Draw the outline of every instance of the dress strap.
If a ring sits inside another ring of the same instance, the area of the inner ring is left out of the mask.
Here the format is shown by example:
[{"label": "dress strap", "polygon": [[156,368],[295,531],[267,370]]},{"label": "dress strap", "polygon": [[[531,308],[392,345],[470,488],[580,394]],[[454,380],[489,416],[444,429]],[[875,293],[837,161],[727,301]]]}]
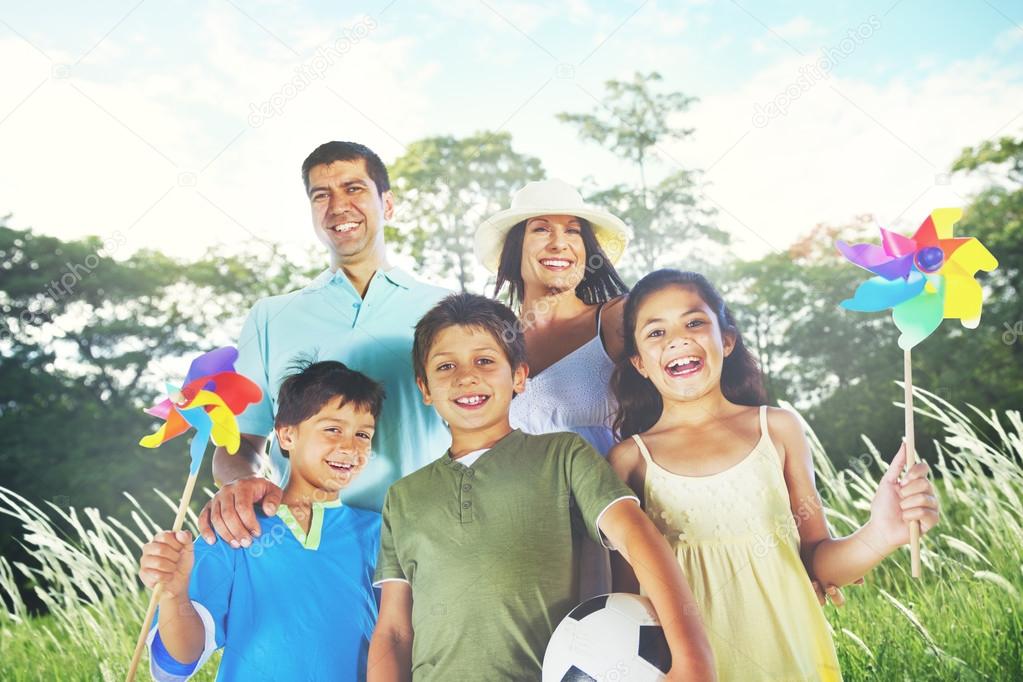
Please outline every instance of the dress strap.
[{"label": "dress strap", "polygon": [[596,336],[601,338],[601,317],[603,309],[607,303],[606,301],[599,305],[596,315]]},{"label": "dress strap", "polygon": [[636,443],[644,459],[648,465],[651,464],[652,460],[651,456],[645,444],[639,435],[640,434],[634,434],[632,437]]},{"label": "dress strap", "polygon": [[759,417],[761,433],[761,437],[768,436],[769,438],[767,418],[767,413],[768,405],[761,405],[759,409]]}]

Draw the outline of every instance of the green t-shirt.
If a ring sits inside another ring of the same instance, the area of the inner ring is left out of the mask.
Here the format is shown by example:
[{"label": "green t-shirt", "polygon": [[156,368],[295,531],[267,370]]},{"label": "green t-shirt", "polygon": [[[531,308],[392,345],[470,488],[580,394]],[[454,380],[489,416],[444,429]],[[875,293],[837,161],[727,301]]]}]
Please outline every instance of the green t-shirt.
[{"label": "green t-shirt", "polygon": [[505,436],[469,468],[446,455],[391,485],[385,499],[380,553],[373,581],[404,580],[411,584],[413,596],[412,619],[413,630],[412,669],[416,682],[463,680],[540,680],[543,653],[554,628],[578,602],[577,563],[583,534],[604,543],[596,524],[603,511],[621,498],[637,499],[591,446],[574,433],[528,435],[516,430]]}]

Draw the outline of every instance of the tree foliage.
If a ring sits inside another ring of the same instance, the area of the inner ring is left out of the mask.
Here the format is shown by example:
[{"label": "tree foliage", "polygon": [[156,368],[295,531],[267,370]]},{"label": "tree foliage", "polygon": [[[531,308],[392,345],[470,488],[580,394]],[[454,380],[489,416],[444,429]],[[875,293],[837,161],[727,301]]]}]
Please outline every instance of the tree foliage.
[{"label": "tree foliage", "polygon": [[544,171],[539,159],[516,152],[512,147],[510,134],[506,132],[480,132],[467,137],[437,136],[413,142],[391,168],[398,200],[397,229],[389,233],[401,250],[413,256],[424,272],[435,274],[455,275],[463,292],[476,283],[479,268],[474,253],[474,235],[476,227],[487,216],[509,206],[513,193],[528,182],[543,179]]},{"label": "tree foliage", "polygon": [[[242,316],[257,297],[289,290],[309,275],[275,253],[253,252],[225,258],[210,256],[193,263],[182,263],[155,251],[141,251],[121,261],[110,257],[120,238],[116,234],[104,241],[96,237],[67,241],[0,224],[0,305],[5,317],[0,332],[0,481],[32,499],[128,514],[124,491],[131,491],[153,511],[163,510],[150,488],[178,489],[187,473],[186,442],[173,441],[156,452],[139,448],[137,439],[154,428],[155,420],[141,412],[161,393],[163,382],[183,375],[189,357],[198,351],[236,342]],[[8,554],[10,533],[0,532],[0,552]],[[0,518],[0,531],[10,522]],[[210,484],[206,467],[203,482]]]},{"label": "tree foliage", "polygon": [[[636,73],[630,81],[609,80],[605,84],[604,105],[600,113],[559,113],[558,120],[575,126],[581,139],[601,145],[613,154],[631,163],[637,170],[638,183],[621,182],[589,194],[588,199],[623,219],[633,229],[634,237],[627,260],[621,266],[624,275],[635,279],[669,261],[677,262],[684,245],[688,260],[693,261],[694,243],[701,241],[726,245],[729,235],[712,224],[713,213],[699,201],[698,172],[684,167],[665,151],[665,144],[684,140],[693,134],[693,129],[678,127],[672,123],[697,100],[680,92],[656,92],[653,87],[663,79],[657,72],[646,74]],[[667,164],[673,170],[662,174],[659,180],[651,180],[651,172]]]}]

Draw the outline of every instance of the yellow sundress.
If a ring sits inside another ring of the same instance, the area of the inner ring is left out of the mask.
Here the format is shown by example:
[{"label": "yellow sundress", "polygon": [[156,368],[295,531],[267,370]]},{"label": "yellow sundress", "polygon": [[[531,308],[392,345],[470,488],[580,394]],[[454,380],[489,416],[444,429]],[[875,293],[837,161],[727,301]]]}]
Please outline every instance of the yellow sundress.
[{"label": "yellow sundress", "polygon": [[830,631],[799,554],[799,538],[778,453],[768,433],[766,406],[760,407],[760,440],[747,457],[723,472],[703,477],[682,476],[668,471],[654,462],[640,436],[633,436],[646,462],[645,491],[645,512],[670,543],[698,602],[716,661],[720,681],[833,681],[842,679]]}]

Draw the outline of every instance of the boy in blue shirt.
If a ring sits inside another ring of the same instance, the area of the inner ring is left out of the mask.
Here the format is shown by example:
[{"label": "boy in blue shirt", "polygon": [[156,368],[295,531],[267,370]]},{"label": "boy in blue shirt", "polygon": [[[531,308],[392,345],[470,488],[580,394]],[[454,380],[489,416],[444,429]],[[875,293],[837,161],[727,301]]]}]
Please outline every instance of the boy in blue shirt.
[{"label": "boy in blue shirt", "polygon": [[356,478],[365,465],[385,393],[378,383],[336,361],[313,363],[281,383],[275,427],[280,446],[291,462],[291,474],[277,516],[259,518],[262,534],[249,548],[233,549],[221,538],[214,545],[192,540],[188,532],[160,532],[143,548],[139,575],[148,588],[164,584],[157,621],[149,637],[152,676],[161,681],[189,679],[217,648],[224,648],[217,680],[256,680],[365,679],[367,651],[378,613],[371,583],[379,537],[380,514],[343,505],[338,494]]}]

